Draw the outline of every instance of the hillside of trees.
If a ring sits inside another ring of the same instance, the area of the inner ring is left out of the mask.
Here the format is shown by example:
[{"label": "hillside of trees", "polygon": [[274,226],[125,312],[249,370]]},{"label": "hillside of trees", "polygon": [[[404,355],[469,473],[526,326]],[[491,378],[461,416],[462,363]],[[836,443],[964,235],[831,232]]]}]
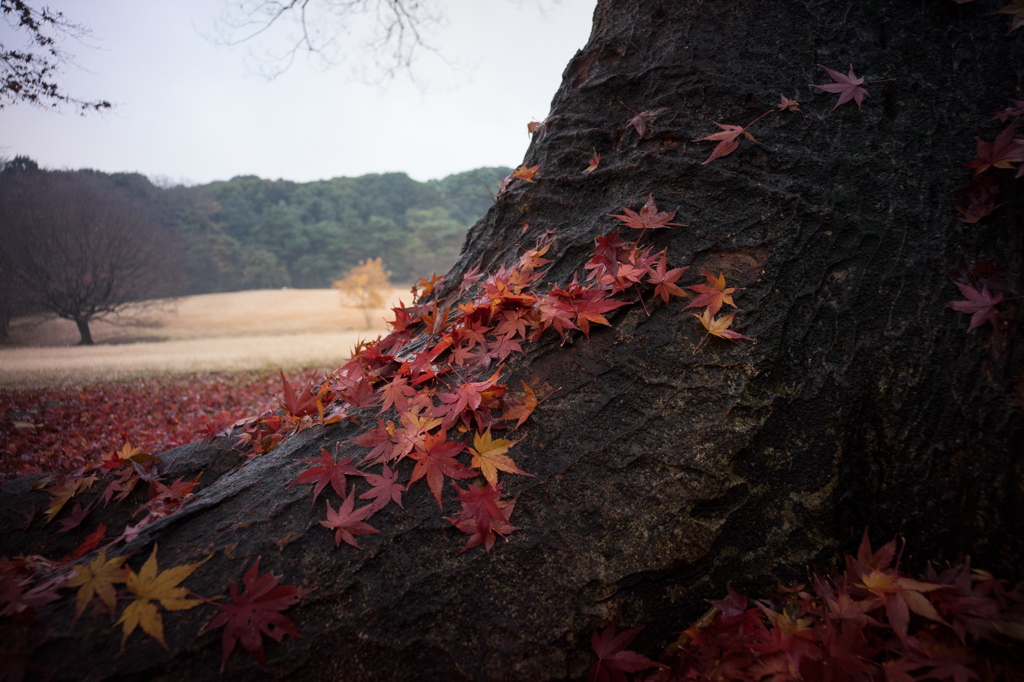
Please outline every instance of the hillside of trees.
[{"label": "hillside of trees", "polygon": [[409,281],[436,272],[444,274],[456,260],[468,228],[482,216],[493,201],[489,192],[497,192],[500,179],[512,171],[507,168],[483,168],[423,183],[411,179],[403,172],[302,183],[245,176],[198,187],[168,189],[176,225],[185,246],[182,293],[189,294],[287,286],[306,288],[326,287],[363,259],[381,257],[394,281]]},{"label": "hillside of trees", "polygon": [[[141,174],[41,170],[30,158],[18,157],[4,164],[0,177],[0,211],[14,212],[27,188],[48,185],[58,178],[66,185],[86,184],[144,213],[167,240],[162,258],[176,263],[175,276],[167,278],[159,295],[170,296],[280,287],[325,288],[361,260],[381,257],[394,282],[409,282],[434,272],[443,273],[455,262],[468,228],[486,212],[502,178],[512,171],[508,167],[482,168],[426,182],[417,182],[401,172],[301,183],[244,176],[197,186],[158,187]],[[37,310],[22,282],[4,282],[14,315]],[[1,279],[9,279],[12,273],[4,271]]]}]

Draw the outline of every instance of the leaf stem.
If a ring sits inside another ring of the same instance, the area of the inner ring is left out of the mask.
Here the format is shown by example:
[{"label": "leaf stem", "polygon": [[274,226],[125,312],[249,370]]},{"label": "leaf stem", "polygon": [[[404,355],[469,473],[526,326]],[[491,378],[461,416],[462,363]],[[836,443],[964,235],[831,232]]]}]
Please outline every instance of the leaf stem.
[{"label": "leaf stem", "polygon": [[763,114],[757,118],[749,124],[743,129],[745,131],[755,123],[763,118],[769,114],[774,113],[775,109],[773,108]]}]

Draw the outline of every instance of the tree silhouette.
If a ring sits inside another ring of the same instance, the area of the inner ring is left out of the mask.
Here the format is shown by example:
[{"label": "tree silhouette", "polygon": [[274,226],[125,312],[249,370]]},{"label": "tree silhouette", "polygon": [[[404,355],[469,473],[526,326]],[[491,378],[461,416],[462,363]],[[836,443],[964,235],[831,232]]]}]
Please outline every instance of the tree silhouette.
[{"label": "tree silhouette", "polygon": [[128,305],[171,292],[175,277],[175,247],[153,218],[114,186],[86,173],[47,173],[24,169],[20,164],[0,172],[0,239],[3,245],[0,260],[5,276],[17,278],[25,302],[32,308],[45,310],[76,323],[83,345],[93,344],[89,322],[124,310]]}]

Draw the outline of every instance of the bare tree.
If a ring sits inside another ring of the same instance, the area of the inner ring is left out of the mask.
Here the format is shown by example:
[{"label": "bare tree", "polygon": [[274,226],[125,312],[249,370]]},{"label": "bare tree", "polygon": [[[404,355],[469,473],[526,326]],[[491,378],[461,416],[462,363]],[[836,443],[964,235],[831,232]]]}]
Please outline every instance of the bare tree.
[{"label": "bare tree", "polygon": [[21,283],[28,303],[76,323],[83,345],[93,344],[89,322],[122,310],[129,304],[168,293],[174,270],[173,247],[146,210],[99,177],[88,173],[51,173],[40,171],[5,169],[0,178],[0,268]]},{"label": "bare tree", "polygon": [[81,111],[108,109],[112,104],[104,100],[84,100],[73,97],[63,91],[56,80],[63,67],[73,62],[71,55],[58,47],[57,39],[70,37],[80,41],[90,35],[89,29],[68,19],[60,12],[54,12],[47,8],[35,9],[23,0],[0,0],[0,13],[13,30],[27,34],[26,44],[19,49],[0,43],[0,107],[20,102],[42,105],[48,103],[55,108],[62,103],[76,105]]}]

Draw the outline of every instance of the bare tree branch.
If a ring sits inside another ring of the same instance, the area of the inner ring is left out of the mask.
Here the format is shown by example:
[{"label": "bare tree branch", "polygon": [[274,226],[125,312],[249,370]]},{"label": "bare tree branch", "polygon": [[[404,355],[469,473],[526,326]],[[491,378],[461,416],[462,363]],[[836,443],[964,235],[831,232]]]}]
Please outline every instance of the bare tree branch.
[{"label": "bare tree branch", "polygon": [[58,47],[55,36],[70,37],[80,41],[90,35],[89,29],[67,19],[61,12],[53,12],[47,8],[35,9],[22,0],[0,0],[0,12],[13,30],[27,33],[28,44],[20,50],[0,43],[0,109],[8,105],[24,102],[40,106],[47,104],[56,109],[61,103],[74,105],[82,111],[97,111],[112,107],[111,103],[105,100],[84,100],[71,96],[62,90],[56,79],[66,65],[73,63],[72,56]]},{"label": "bare tree branch", "polygon": [[[259,40],[264,41],[250,49],[250,55],[261,62],[260,72],[271,80],[290,68],[298,54],[304,53],[317,60],[324,69],[347,59],[355,57],[354,64],[362,79],[374,82],[392,78],[402,72],[408,73],[419,51],[437,51],[427,43],[427,27],[439,25],[442,16],[431,1],[405,0],[235,0],[226,7],[216,28],[219,35],[215,42],[230,47]],[[272,47],[281,44],[287,45],[283,50]]]}]

